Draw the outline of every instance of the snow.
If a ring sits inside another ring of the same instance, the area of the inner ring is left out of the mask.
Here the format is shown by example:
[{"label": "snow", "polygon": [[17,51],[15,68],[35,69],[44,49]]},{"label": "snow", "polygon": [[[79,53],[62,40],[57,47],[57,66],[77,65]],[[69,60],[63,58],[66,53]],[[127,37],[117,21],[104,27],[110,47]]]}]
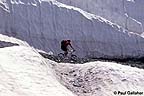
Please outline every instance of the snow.
[{"label": "snow", "polygon": [[[0,96],[115,96],[114,91],[118,92],[119,91],[123,92],[128,91],[134,91],[143,92],[144,88],[144,70],[111,62],[104,62],[98,61],[81,64],[58,63],[44,58],[40,56],[36,50],[28,45],[27,43],[22,41],[15,38],[2,35],[0,35],[0,44],[3,40],[3,43],[7,42],[19,44],[19,46],[14,45],[1,48],[0,49],[0,84]],[[140,96],[143,96],[144,92],[143,94]]]},{"label": "snow", "polygon": [[[140,6],[140,10],[144,9],[142,0],[140,5],[137,0],[109,0],[105,1],[101,0],[87,0],[80,2],[83,0],[66,0],[71,3],[68,3],[64,0],[59,1],[57,0],[0,0],[0,69],[0,96],[115,96],[114,92],[123,91],[136,91],[143,92],[141,96],[144,95],[144,83],[144,70],[111,62],[104,62],[98,61],[81,64],[59,63],[43,58],[37,51],[38,49],[42,52],[49,52],[49,54],[57,54],[61,52],[60,45],[60,41],[63,39],[71,39],[75,49],[76,49],[76,55],[79,56],[102,57],[112,58],[115,57],[121,58],[130,57],[140,57],[144,56],[144,39],[141,35],[141,33],[144,34],[142,29],[143,19],[143,13],[137,12],[132,13],[130,8],[134,8],[130,5]],[[95,6],[97,9],[95,12]],[[138,16],[142,16],[139,19]]]},{"label": "snow", "polygon": [[135,2],[135,0],[126,0],[130,2]]},{"label": "snow", "polygon": [[[128,13],[130,17],[131,16],[132,18],[134,18],[142,23],[143,26],[143,29],[144,29],[144,18],[143,17],[144,17],[144,13],[143,12],[144,11],[144,6],[140,6],[144,4],[144,0],[135,0],[135,2],[134,3],[126,3],[126,8]],[[144,31],[144,30],[143,31]]]},{"label": "snow", "polygon": [[[113,23],[105,18],[102,17],[95,14],[90,13],[82,9],[76,7],[63,4],[57,1],[45,0],[41,1],[35,0],[23,1],[25,0],[15,0],[11,1],[7,1],[6,3],[9,7],[9,9],[10,13],[3,10],[1,10],[0,21],[1,19],[0,26],[0,33],[6,35],[15,37],[27,42],[32,46],[38,49],[42,50],[46,52],[53,52],[55,55],[61,52],[60,45],[60,41],[64,39],[71,39],[74,46],[77,51],[77,55],[79,56],[102,57],[114,57],[123,58],[131,56],[132,57],[138,57],[143,56],[144,51],[143,46],[144,48],[144,40],[142,37],[135,32],[128,31],[124,28],[115,23]],[[136,26],[132,24],[133,28],[134,27]],[[137,34],[130,34],[132,33],[136,33]]]},{"label": "snow", "polygon": [[[61,64],[57,64],[52,68],[55,69],[57,76],[58,77],[60,82],[64,85],[70,90],[75,93],[79,96],[115,96],[114,92],[117,91],[115,92],[121,91],[119,92],[132,91],[130,92],[135,91],[143,92],[144,89],[144,82],[143,84],[144,78],[144,70],[127,66],[122,65],[115,63],[110,62],[106,62],[96,61],[97,62],[92,62],[84,64],[79,64],[75,65],[62,63]],[[143,96],[144,94],[144,93],[141,95],[141,96]],[[136,95],[136,96],[140,96],[140,95]],[[128,96],[128,94],[125,95]]]},{"label": "snow", "polygon": [[8,3],[7,5],[6,0],[0,0],[0,8],[1,8],[6,11],[9,12]]},{"label": "snow", "polygon": [[1,34],[0,39],[6,40],[4,41],[7,42],[12,42],[10,43],[16,42],[20,45],[18,46],[12,46],[1,48],[0,49],[0,76],[0,96],[75,96],[73,93],[68,90],[58,82],[53,73],[53,71],[50,67],[49,63],[46,63],[49,61],[44,60],[35,50],[23,42],[22,46],[21,43],[18,43],[20,40],[10,38],[6,36],[2,36]]},{"label": "snow", "polygon": [[[134,7],[129,4],[134,3],[133,5],[136,5],[135,2],[139,2],[140,0],[135,1],[133,0],[106,0],[108,1],[102,0],[84,0],[86,1],[80,0],[56,0],[58,1],[65,4],[77,7],[90,13],[92,13],[103,17],[109,20],[110,21],[111,21],[118,24],[119,25],[129,30],[130,31],[131,31],[141,34],[143,31],[142,23],[141,20],[137,19],[138,18],[138,15],[135,19],[133,15],[129,15],[129,13],[136,13],[138,12],[133,12],[138,8],[134,8],[131,7]],[[138,3],[140,4],[136,7],[142,7],[143,5],[143,3]],[[144,16],[142,11],[138,11],[141,13],[141,16]],[[133,10],[132,11],[128,11],[127,9],[133,8],[131,9]],[[128,1],[130,2],[127,2]]]}]

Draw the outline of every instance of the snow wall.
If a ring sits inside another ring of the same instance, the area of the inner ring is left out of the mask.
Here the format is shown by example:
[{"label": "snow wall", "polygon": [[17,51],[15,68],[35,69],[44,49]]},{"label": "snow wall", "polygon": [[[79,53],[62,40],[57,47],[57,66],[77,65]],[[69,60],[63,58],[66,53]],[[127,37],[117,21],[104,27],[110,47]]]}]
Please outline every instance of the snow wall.
[{"label": "snow wall", "polygon": [[[131,57],[144,56],[144,38],[143,38],[137,34],[134,33],[136,32],[131,33],[122,27],[115,23],[111,23],[111,22],[97,15],[86,12],[79,8],[74,7],[66,5],[56,1],[45,0],[41,1],[31,0],[27,1],[21,0],[6,0],[8,1],[3,0],[0,6],[0,22],[0,33],[6,35],[15,37],[28,42],[31,45],[38,49],[39,49],[43,50],[47,52],[51,51],[55,54],[57,54],[61,52],[60,45],[60,41],[64,39],[71,39],[73,45],[76,50],[76,54],[79,56],[102,57]],[[137,29],[137,25],[135,28]]]},{"label": "snow wall", "polygon": [[[144,24],[144,22],[140,22],[142,21],[142,17],[144,16],[143,12],[144,10],[144,6],[143,8],[144,1],[142,0],[56,0],[62,3],[77,7],[78,7],[90,13],[92,13],[103,17],[111,21],[112,22],[116,23],[121,26],[129,30],[129,31],[136,32],[140,34],[143,32],[143,28],[142,24]],[[139,18],[141,19],[138,19]]]}]

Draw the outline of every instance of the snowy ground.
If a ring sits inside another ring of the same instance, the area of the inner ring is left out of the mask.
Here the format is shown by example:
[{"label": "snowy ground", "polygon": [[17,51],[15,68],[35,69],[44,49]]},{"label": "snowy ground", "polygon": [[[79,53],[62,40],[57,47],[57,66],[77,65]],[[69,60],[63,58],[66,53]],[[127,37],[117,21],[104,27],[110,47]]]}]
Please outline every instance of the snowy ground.
[{"label": "snowy ground", "polygon": [[[0,36],[0,43],[5,44],[3,43],[8,42],[12,45],[10,46],[4,46],[0,48],[0,96],[115,96],[114,91],[118,92],[119,91],[123,92],[128,91],[135,91],[141,92],[141,95],[135,95],[138,96],[144,96],[144,93],[142,93],[144,90],[144,70],[127,66],[121,65],[116,63],[96,61],[97,62],[92,62],[84,64],[77,64],[61,63],[57,63],[47,59],[47,60],[40,56],[35,49],[30,47],[27,43],[13,38],[1,35]],[[125,95],[126,96],[129,94]]]},{"label": "snowy ground", "polygon": [[[144,70],[127,66],[121,65],[116,63],[104,62],[96,61],[98,62],[92,62],[85,64],[81,65],[63,64],[58,64],[54,66],[55,71],[59,79],[59,81],[69,89],[75,93],[79,96],[115,96],[114,92],[117,91],[115,92],[122,91],[120,92],[131,91],[135,91],[143,92],[144,90],[144,82],[143,84],[144,78]],[[144,96],[144,92],[142,95],[137,94],[136,96]],[[127,96],[128,94],[124,95]]]},{"label": "snowy ground", "polygon": [[[11,46],[0,48],[0,91],[0,96],[75,96],[73,93],[68,90],[58,82],[53,73],[53,71],[50,67],[50,66],[38,53],[34,51],[34,49],[29,47],[29,46],[24,43],[22,46],[22,41],[12,38],[9,38],[5,36],[0,35],[0,41],[4,41],[4,40],[8,42],[8,41],[12,43],[13,44],[12,42],[16,42],[21,46]],[[2,42],[3,44],[5,43],[3,42]]]}]

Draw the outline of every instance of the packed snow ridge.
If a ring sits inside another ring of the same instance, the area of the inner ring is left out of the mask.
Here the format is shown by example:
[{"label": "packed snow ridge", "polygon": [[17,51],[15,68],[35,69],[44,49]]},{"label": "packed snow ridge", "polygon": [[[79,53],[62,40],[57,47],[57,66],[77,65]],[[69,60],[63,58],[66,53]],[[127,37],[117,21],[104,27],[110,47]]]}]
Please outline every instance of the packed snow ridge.
[{"label": "packed snow ridge", "polygon": [[27,43],[17,39],[10,37],[2,35],[0,35],[0,44],[8,42],[12,44],[17,44],[19,45],[3,46],[4,47],[0,49],[0,84],[0,96],[115,96],[114,92],[117,91],[122,91],[120,92],[129,91],[131,92],[136,91],[143,92],[144,88],[144,70],[136,68],[108,62],[99,62],[101,61],[87,63],[85,64],[75,64],[75,65],[67,63],[63,64],[64,63],[58,63],[48,60],[47,60],[40,56],[36,50],[28,45]]},{"label": "packed snow ridge", "polygon": [[[123,16],[118,14],[114,16],[108,16],[110,15],[105,16],[100,15],[101,11],[96,11],[99,13],[93,13],[93,10],[99,8],[99,7],[104,6],[105,3],[99,1],[101,6],[98,6],[95,8],[95,5],[90,5],[94,8],[92,10],[88,7],[87,9],[91,10],[91,11],[86,10],[81,6],[76,6],[64,3],[66,2],[62,2],[54,0],[26,0],[28,1],[22,0],[6,0],[8,1],[3,0],[4,3],[0,3],[8,7],[9,11],[2,10],[4,7],[0,9],[1,12],[0,17],[1,22],[0,23],[0,33],[6,35],[15,37],[28,42],[32,46],[36,48],[47,52],[52,51],[55,55],[61,52],[60,45],[61,40],[66,39],[71,39],[74,46],[77,52],[76,52],[78,56],[99,57],[111,58],[115,57],[119,58],[136,57],[140,57],[144,56],[144,38],[140,35],[142,34],[141,27],[141,23],[137,22],[136,20],[132,20],[128,19],[126,20],[128,21],[126,25],[131,27],[127,27],[120,25],[123,23],[117,23],[121,21],[125,23],[125,16]],[[111,0],[107,0],[106,4],[110,5],[114,5]],[[113,1],[117,6],[117,3],[123,4],[121,0]],[[105,14],[108,12],[114,13],[117,11],[113,11],[109,9]],[[88,4],[96,4],[93,2],[84,1]],[[75,0],[75,3],[77,4],[82,0]],[[122,9],[125,7],[119,6],[120,10],[124,13]],[[114,21],[110,20],[115,17]],[[105,17],[111,17],[110,19]],[[119,21],[118,18],[122,18]],[[128,1],[123,0],[126,2]]]},{"label": "packed snow ridge", "polygon": [[[63,63],[64,64],[58,64],[54,65],[53,69],[56,70],[57,77],[59,78],[60,82],[64,85],[70,90],[75,93],[79,96],[115,96],[114,92],[118,92],[118,91],[122,92],[126,92],[128,91],[133,92],[137,92],[138,89],[141,94],[142,96],[144,93],[143,94],[144,86],[143,88],[144,83],[141,82],[144,80],[144,74],[143,72],[144,70],[142,70],[135,68],[118,64],[116,63],[106,62],[102,62],[98,61],[96,62],[92,62],[84,64],[74,65],[67,64]],[[139,94],[134,94],[138,96],[141,95]],[[128,93],[126,93],[126,96],[128,96]]]},{"label": "packed snow ridge", "polygon": [[[1,74],[0,81],[0,96],[77,96],[60,84],[57,79],[56,79],[52,69],[50,67],[50,60],[49,62],[43,59],[35,50],[35,49],[30,47],[27,43],[17,39],[8,37],[6,36],[0,35],[0,41],[2,41],[4,41],[2,43],[7,42],[16,43],[20,45],[18,46],[13,45],[9,46],[5,46],[2,48],[0,48],[0,76]],[[1,46],[1,42],[0,42],[0,46]]]}]

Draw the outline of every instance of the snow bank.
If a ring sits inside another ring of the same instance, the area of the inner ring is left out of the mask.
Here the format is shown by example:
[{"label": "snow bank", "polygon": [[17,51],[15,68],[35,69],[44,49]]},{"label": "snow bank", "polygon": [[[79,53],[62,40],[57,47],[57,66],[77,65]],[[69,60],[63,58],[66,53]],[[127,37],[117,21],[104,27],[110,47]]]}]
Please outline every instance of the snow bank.
[{"label": "snow bank", "polygon": [[[141,5],[144,5],[144,0],[134,0],[134,3],[128,3],[128,2],[126,2],[126,9],[127,9],[127,12],[129,14],[130,17],[135,18],[136,20],[140,21],[142,24],[143,25],[143,29],[144,29],[144,13],[143,12],[144,12],[144,6],[141,6]],[[144,30],[143,31],[144,31]]]},{"label": "snow bank", "polygon": [[[58,82],[53,73],[53,71],[45,60],[32,48],[28,47],[28,45],[21,45],[21,43],[17,43],[20,45],[18,46],[14,46],[2,48],[0,48],[0,96],[75,96],[73,93],[68,90]],[[5,35],[3,38],[1,34],[0,39],[5,38],[6,41],[5,42],[9,40],[7,39],[12,39],[8,42],[19,42],[19,40],[8,38]]]},{"label": "snow bank", "polygon": [[[122,94],[128,96],[129,96],[129,92],[141,92],[141,94],[136,94],[136,96],[143,96],[144,94],[144,81],[144,70],[132,67],[122,65],[115,63],[109,62],[105,62],[95,61],[97,62],[92,62],[85,64],[80,65],[64,64],[58,64],[54,66],[55,71],[59,80],[64,85],[69,89],[75,93],[79,96],[108,96],[123,95],[117,92],[126,92],[126,94]],[[116,92],[115,94],[113,93]]]},{"label": "snow bank", "polygon": [[7,1],[8,6],[9,4],[9,9],[10,13],[8,12],[2,11],[2,15],[0,15],[0,20],[1,18],[2,23],[0,23],[0,33],[15,37],[28,42],[28,43],[36,48],[47,52],[51,51],[55,54],[57,54],[61,52],[60,45],[60,41],[64,39],[71,39],[75,48],[77,52],[76,52],[78,56],[102,57],[116,57],[121,58],[130,57],[139,57],[144,55],[144,39],[140,36],[137,34],[131,33],[116,24],[109,21],[101,17],[94,14],[89,13],[79,8],[78,8],[71,6],[66,5],[56,1],[46,0],[41,1],[35,0],[23,1],[25,0],[13,0],[11,1]]},{"label": "snow bank", "polygon": [[[134,91],[143,92],[144,89],[144,70],[140,69],[109,62],[99,62],[101,61],[92,62],[84,64],[74,64],[74,65],[67,63],[58,63],[47,60],[43,58],[38,54],[34,48],[29,47],[29,45],[22,41],[11,37],[0,35],[0,41],[7,42],[15,43],[19,44],[19,46],[15,46],[15,45],[9,47],[0,48],[0,96],[115,96],[114,92],[118,92],[119,91],[123,92],[128,91],[132,92]],[[142,96],[144,93],[142,93]]]},{"label": "snow bank", "polygon": [[9,12],[9,7],[7,3],[6,4],[6,0],[0,0],[0,8],[8,12]]},{"label": "snow bank", "polygon": [[[131,0],[105,0],[107,1],[103,0],[84,0],[86,1],[82,0],[55,0],[65,4],[77,7],[90,13],[92,13],[103,17],[109,20],[110,21],[111,21],[118,24],[119,25],[129,30],[130,31],[135,32],[141,34],[143,31],[142,23],[144,22],[141,22],[142,18],[140,19],[136,19],[139,18],[139,16],[131,15],[132,14],[137,14],[137,9],[139,9],[136,7],[140,7],[144,9],[143,6],[144,3],[143,2],[142,4],[143,0],[135,0],[137,1]],[[141,13],[141,15],[140,17],[143,17],[144,15],[143,16],[143,12],[144,11],[140,10],[138,13]],[[131,9],[132,8],[131,12],[129,9]],[[133,7],[134,5],[135,7]],[[127,2],[128,1],[130,2]]]}]

